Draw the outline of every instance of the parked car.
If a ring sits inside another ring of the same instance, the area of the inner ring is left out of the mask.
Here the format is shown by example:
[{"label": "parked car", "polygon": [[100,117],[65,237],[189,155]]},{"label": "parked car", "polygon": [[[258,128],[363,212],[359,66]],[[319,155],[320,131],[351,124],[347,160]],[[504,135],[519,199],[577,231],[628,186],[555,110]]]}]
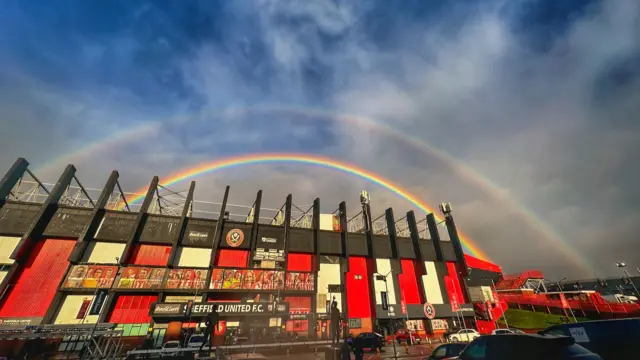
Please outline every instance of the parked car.
[{"label": "parked car", "polygon": [[199,348],[204,344],[205,340],[205,338],[203,334],[194,334],[189,337],[189,339],[187,343],[187,348]]},{"label": "parked car", "polygon": [[408,344],[418,343],[418,345],[421,341],[420,337],[418,335],[415,331],[407,329],[398,329],[395,334],[396,340],[399,343],[405,342]]},{"label": "parked car", "polygon": [[480,337],[480,333],[477,331],[473,329],[462,329],[449,335],[448,340],[451,342],[470,342],[475,339],[479,337]]},{"label": "parked car", "polygon": [[351,340],[347,339],[348,344],[352,346],[354,341],[359,341],[362,345],[363,348],[373,349],[371,350],[380,349],[380,350],[384,347],[385,341],[384,336],[380,334],[373,332],[364,332],[359,334],[355,337],[351,337]]},{"label": "parked car", "polygon": [[525,334],[524,332],[518,329],[496,329],[491,332],[491,335],[512,334]]},{"label": "parked car", "polygon": [[424,358],[421,360],[442,360],[450,358],[457,357],[461,353],[468,343],[451,343],[447,344],[442,344],[435,349],[433,351],[430,356]]},{"label": "parked car", "polygon": [[163,345],[160,353],[161,357],[168,357],[178,355],[179,353],[182,349],[179,341],[175,340],[166,341]]},{"label": "parked car", "polygon": [[640,358],[640,318],[631,318],[627,319],[600,320],[575,323],[553,325],[544,330],[539,332],[539,334],[548,335],[561,335],[573,337],[577,343],[589,350],[598,354],[605,360],[614,359],[623,359]]},{"label": "parked car", "polygon": [[523,334],[506,334],[499,336],[482,336],[477,338],[464,348],[460,355],[453,359],[466,360],[511,360],[515,359],[522,360],[603,360],[600,356],[575,343],[575,341],[572,337],[560,336],[551,336]]}]

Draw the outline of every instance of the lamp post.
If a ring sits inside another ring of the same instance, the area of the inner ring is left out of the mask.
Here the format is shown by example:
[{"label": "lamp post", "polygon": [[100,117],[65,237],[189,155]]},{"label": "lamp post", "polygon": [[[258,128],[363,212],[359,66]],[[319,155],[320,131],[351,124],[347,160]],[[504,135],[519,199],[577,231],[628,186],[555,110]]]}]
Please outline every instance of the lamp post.
[{"label": "lamp post", "polygon": [[[556,282],[560,290],[561,294],[561,296],[564,296],[564,290],[562,287],[561,282],[566,281],[567,278],[565,277]],[[577,323],[577,320],[573,311],[569,303],[567,301],[567,303],[569,306],[569,310],[575,322]]]},{"label": "lamp post", "polygon": [[[626,275],[630,282],[637,296],[638,295],[640,298],[640,293],[636,287],[635,284],[632,279],[630,274],[626,269],[626,263],[622,262],[618,262],[617,264],[616,262],[616,266],[621,269],[624,275]],[[640,272],[640,269],[638,269],[639,270]]]},{"label": "lamp post", "polygon": [[[393,271],[389,271],[386,275],[383,275],[378,273],[374,273],[375,277],[375,279],[379,281],[383,281],[385,286],[385,294],[388,294],[387,278],[392,272]],[[392,337],[392,341],[394,354],[394,359],[398,360],[397,359],[397,355],[396,344],[395,332],[394,332]],[[388,303],[388,297],[387,299],[387,305]]]},{"label": "lamp post", "polygon": [[492,289],[495,291],[496,297],[495,301],[500,305],[500,310],[501,308],[502,313],[501,317],[505,317],[504,318],[505,325],[507,329],[509,328],[507,319],[506,314],[506,310],[504,310],[502,309],[502,305],[499,301],[498,296],[497,298],[498,292],[498,290],[493,279],[494,278],[488,277],[486,278],[482,278],[483,280],[487,280],[486,279],[490,280],[492,285]]}]

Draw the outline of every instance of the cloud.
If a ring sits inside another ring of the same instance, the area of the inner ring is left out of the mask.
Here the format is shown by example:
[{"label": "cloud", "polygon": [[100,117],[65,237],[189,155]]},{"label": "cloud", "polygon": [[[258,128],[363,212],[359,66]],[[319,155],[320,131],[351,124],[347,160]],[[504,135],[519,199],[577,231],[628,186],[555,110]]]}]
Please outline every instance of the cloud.
[{"label": "cloud", "polygon": [[[61,8],[56,16],[67,19],[68,30],[56,32],[52,14],[43,20],[32,10],[11,6],[6,13],[22,22],[5,22],[0,40],[6,56],[0,74],[0,104],[2,111],[0,164],[7,168],[17,155],[27,156],[51,180],[64,165],[50,159],[86,147],[73,158],[86,184],[102,185],[111,169],[118,168],[128,190],[138,189],[154,175],[165,176],[179,169],[224,156],[253,152],[304,152],[322,154],[372,170],[411,190],[430,204],[451,200],[459,227],[509,272],[539,267],[551,277],[615,274],[614,261],[637,262],[640,254],[632,239],[640,229],[638,170],[633,164],[640,151],[640,130],[635,119],[640,109],[640,29],[636,20],[640,5],[626,1],[595,1],[578,8],[558,9],[554,2],[523,3],[491,2],[439,6],[408,2],[400,9],[386,2],[356,6],[330,1],[299,2],[268,0],[251,2],[231,2],[220,7],[153,5],[123,9],[120,21],[101,20],[89,8],[73,13]],[[260,165],[198,177],[198,198],[219,202],[225,184],[231,184],[234,201],[250,205],[257,189],[264,189],[266,206],[278,207],[288,192],[310,204],[317,195],[330,212],[344,197],[356,214],[358,190],[371,189],[375,214],[392,205],[400,218],[411,206],[390,193],[334,171],[304,167]],[[327,115],[331,112],[365,116],[449,153],[453,159],[420,149],[386,133]],[[156,124],[124,141],[117,134],[142,124]],[[294,104],[298,111],[255,111],[278,104]],[[461,176],[460,164],[471,166],[478,174]],[[8,37],[8,30],[29,40],[20,45]],[[104,146],[87,146],[107,138],[116,139]]]}]

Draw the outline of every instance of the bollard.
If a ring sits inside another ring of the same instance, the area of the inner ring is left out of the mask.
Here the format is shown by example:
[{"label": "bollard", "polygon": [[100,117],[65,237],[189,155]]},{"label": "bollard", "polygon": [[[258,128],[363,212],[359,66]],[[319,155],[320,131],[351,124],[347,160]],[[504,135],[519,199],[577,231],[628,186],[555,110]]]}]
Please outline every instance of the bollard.
[{"label": "bollard", "polygon": [[378,356],[381,354],[379,346],[377,349],[376,347],[376,355],[378,355]]},{"label": "bollard", "polygon": [[404,344],[405,346],[405,350],[406,354],[409,354],[409,349],[408,342],[406,342]]}]

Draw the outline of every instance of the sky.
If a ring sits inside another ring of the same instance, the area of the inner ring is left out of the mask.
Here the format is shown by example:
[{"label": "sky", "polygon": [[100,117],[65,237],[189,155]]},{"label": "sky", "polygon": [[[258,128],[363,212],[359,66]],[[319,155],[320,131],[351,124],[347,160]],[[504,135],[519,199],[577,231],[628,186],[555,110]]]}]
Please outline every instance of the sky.
[{"label": "sky", "polygon": [[[38,177],[53,183],[68,163],[73,163],[84,186],[100,188],[115,168],[126,191],[136,191],[156,175],[162,177],[196,164],[241,154],[274,152],[305,153],[334,158],[370,170],[406,188],[434,207],[442,201],[451,201],[458,226],[508,273],[540,268],[549,278],[619,276],[616,260],[640,267],[639,167],[634,165],[640,150],[640,2],[631,0],[587,1],[530,0],[510,1],[297,1],[275,0],[231,1],[111,1],[107,2],[6,0],[0,13],[0,168],[7,169],[17,157],[26,157]],[[278,208],[290,192],[296,204],[306,205],[320,196],[323,210],[331,213],[345,199],[351,214],[357,214],[359,190],[370,190],[374,216],[391,206],[398,215],[415,208],[390,192],[356,178],[328,169],[292,164],[264,164],[231,169],[197,177],[196,199],[219,202],[226,184],[232,185],[230,202],[251,205],[258,189],[264,192],[263,205]],[[180,183],[171,189],[185,191],[189,183]]]}]

